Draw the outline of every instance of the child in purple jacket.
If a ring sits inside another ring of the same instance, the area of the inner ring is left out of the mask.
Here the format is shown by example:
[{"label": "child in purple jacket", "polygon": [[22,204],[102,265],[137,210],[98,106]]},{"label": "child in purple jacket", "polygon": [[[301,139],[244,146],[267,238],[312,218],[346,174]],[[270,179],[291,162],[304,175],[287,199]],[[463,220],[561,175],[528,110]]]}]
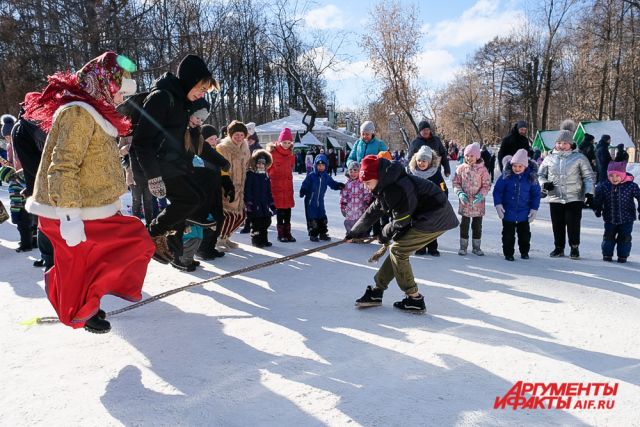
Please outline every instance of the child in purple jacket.
[{"label": "child in purple jacket", "polygon": [[372,195],[363,183],[359,179],[360,164],[354,161],[350,161],[346,174],[348,180],[345,186],[341,191],[340,200],[340,207],[342,215],[345,217],[344,225],[347,232],[349,232],[353,226],[365,211],[372,201]]},{"label": "child in purple jacket", "polygon": [[640,188],[634,181],[634,177],[626,172],[626,162],[610,162],[607,168],[607,181],[601,183],[596,187],[594,203],[594,209],[597,217],[603,216],[605,229],[601,246],[604,261],[612,261],[614,248],[617,244],[617,262],[622,263],[626,262],[631,250],[631,235],[636,215],[636,209],[634,198],[638,201],[638,216],[640,220]]}]

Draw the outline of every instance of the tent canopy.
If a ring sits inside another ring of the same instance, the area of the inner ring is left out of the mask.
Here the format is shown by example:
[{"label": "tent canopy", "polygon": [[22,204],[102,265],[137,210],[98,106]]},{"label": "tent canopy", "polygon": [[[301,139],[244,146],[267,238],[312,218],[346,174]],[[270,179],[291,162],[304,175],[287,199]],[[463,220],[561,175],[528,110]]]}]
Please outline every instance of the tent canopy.
[{"label": "tent canopy", "polygon": [[585,133],[589,133],[595,137],[595,141],[598,142],[602,136],[602,135],[607,134],[611,136],[611,146],[614,147],[622,143],[625,148],[633,148],[634,146],[633,142],[620,120],[611,120],[609,121],[584,121],[579,123],[573,138],[578,144],[582,142]]},{"label": "tent canopy", "polygon": [[329,136],[327,138],[327,145],[332,147],[336,149],[342,149],[343,147],[337,139],[333,137]]},{"label": "tent canopy", "polygon": [[536,148],[542,152],[550,151],[555,146],[555,140],[557,136],[560,132],[560,130],[545,130],[541,131],[538,131],[534,140],[533,147],[534,151]]},{"label": "tent canopy", "polygon": [[317,138],[313,133],[310,132],[301,137],[300,143],[307,145],[308,146],[323,146],[324,148],[324,144],[320,142]]}]

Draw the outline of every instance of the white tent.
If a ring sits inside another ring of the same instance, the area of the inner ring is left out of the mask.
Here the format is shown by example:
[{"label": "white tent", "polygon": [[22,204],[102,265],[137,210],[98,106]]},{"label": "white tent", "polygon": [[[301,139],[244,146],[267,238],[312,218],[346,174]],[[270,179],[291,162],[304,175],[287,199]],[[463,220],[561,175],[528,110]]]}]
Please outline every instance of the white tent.
[{"label": "white tent", "polygon": [[324,146],[324,144],[318,140],[318,138],[312,133],[310,132],[306,134],[301,138],[301,143],[308,146]]},{"label": "white tent", "polygon": [[579,123],[579,124],[573,139],[580,143],[584,137],[584,133],[588,133],[594,136],[596,144],[605,133],[611,136],[611,146],[614,147],[622,143],[625,148],[634,148],[633,142],[620,120],[611,120],[609,121],[598,121],[588,122],[584,121]]}]

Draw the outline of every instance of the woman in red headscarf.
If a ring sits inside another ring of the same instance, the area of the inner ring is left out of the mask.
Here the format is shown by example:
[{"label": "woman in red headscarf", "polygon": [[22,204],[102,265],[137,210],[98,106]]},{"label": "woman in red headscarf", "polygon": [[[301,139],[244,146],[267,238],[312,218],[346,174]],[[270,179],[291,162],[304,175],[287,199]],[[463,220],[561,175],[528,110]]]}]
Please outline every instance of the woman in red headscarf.
[{"label": "woman in red headscarf", "polygon": [[46,292],[61,322],[74,328],[83,327],[90,332],[103,333],[110,331],[110,323],[105,320],[105,312],[100,309],[100,299],[108,293],[133,301],[141,300],[141,289],[154,246],[143,224],[137,218],[120,215],[120,196],[127,191],[123,170],[120,165],[116,137],[127,134],[131,125],[127,118],[118,113],[114,107],[127,95],[135,93],[136,85],[122,65],[124,59],[112,52],[106,52],[83,66],[77,73],[60,72],[48,77],[49,84],[42,93],[30,93],[25,99],[25,118],[38,122],[48,134],[35,182],[34,195],[27,200],[27,210],[39,216],[39,227],[52,242],[54,249],[54,266],[45,273]]}]

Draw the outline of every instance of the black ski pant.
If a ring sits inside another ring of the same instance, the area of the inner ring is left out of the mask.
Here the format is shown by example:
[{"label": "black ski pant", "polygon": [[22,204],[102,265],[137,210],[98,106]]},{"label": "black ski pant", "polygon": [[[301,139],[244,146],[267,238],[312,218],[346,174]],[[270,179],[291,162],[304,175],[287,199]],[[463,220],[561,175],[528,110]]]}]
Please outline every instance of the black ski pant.
[{"label": "black ski pant", "polygon": [[550,203],[550,213],[554,238],[554,244],[555,248],[561,249],[565,248],[567,234],[570,247],[580,245],[580,235],[583,201],[577,201],[564,204],[560,203]]},{"label": "black ski pant", "polygon": [[502,241],[504,256],[513,256],[515,251],[516,235],[517,232],[519,250],[521,255],[528,255],[530,248],[530,242],[531,236],[530,229],[530,225],[528,221],[518,222],[519,223],[503,220]]}]

